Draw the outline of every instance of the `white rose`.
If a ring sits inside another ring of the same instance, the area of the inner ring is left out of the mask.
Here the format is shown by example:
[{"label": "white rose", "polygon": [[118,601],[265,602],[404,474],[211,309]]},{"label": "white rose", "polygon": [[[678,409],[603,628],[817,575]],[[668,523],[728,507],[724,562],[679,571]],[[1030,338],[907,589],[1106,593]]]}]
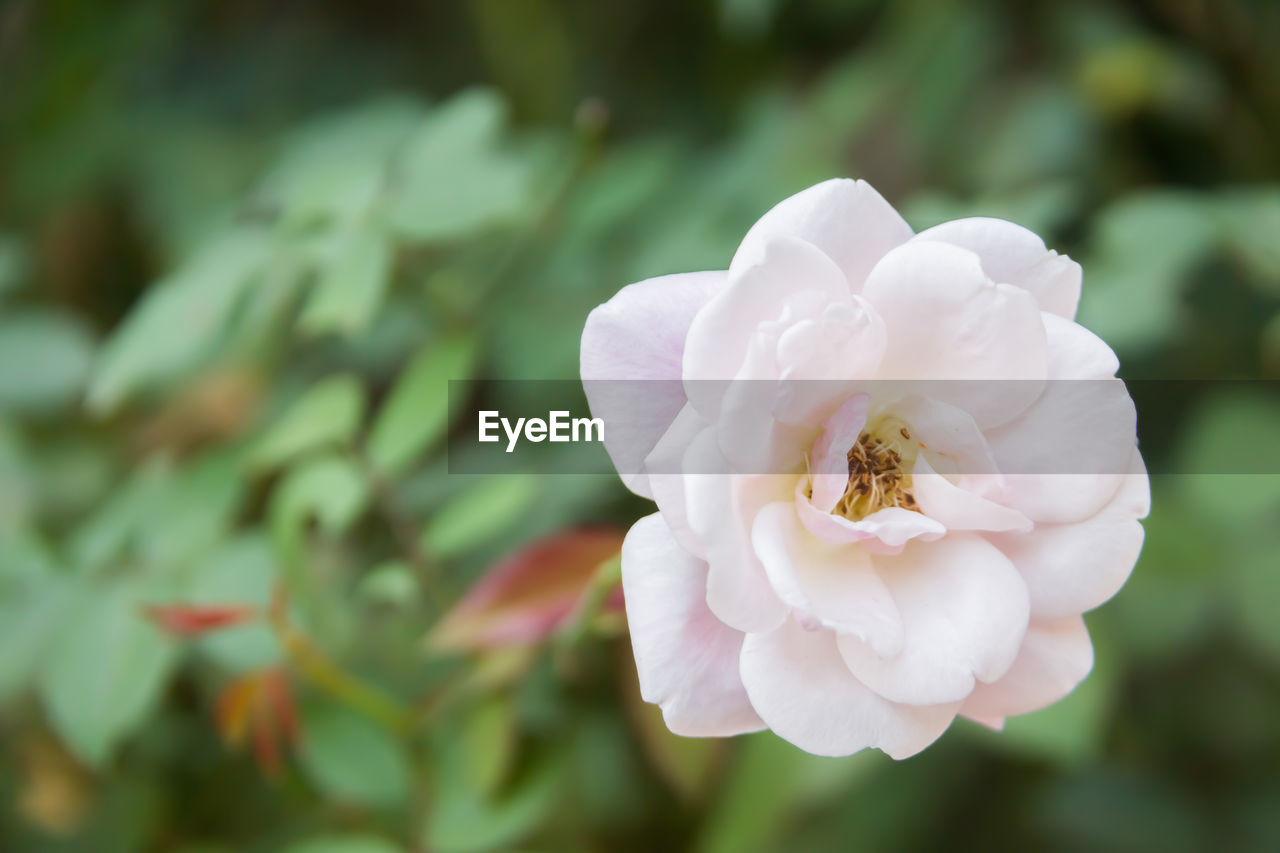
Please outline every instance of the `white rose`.
[{"label": "white rose", "polygon": [[[996,219],[955,220],[916,235],[886,201],[865,182],[832,179],[781,202],[750,229],[727,270],[667,276],[630,285],[590,314],[582,337],[581,370],[594,414],[605,419],[608,448],[629,488],[656,501],[660,511],[635,523],[621,556],[627,614],[643,697],[661,706],[671,731],[690,736],[729,735],[767,728],[813,754],[842,755],[872,746],[901,759],[932,743],[959,713],[998,728],[1006,717],[1042,708],[1068,694],[1092,667],[1092,648],[1081,614],[1112,596],[1125,582],[1141,547],[1150,491],[1135,439],[1135,416],[1112,350],[1073,320],[1081,286],[1080,266],[1019,226]],[[599,380],[664,380],[643,396]]]}]

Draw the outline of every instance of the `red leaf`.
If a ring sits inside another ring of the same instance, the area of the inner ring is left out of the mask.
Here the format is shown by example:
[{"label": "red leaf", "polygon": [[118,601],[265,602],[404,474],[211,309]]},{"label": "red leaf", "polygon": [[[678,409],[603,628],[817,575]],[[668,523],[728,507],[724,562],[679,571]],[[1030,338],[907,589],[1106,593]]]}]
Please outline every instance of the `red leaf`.
[{"label": "red leaf", "polygon": [[529,545],[503,559],[473,585],[454,608],[447,613],[428,637],[428,647],[436,651],[465,652],[534,644],[548,637],[571,615],[599,566],[619,552],[625,532],[619,529],[597,527],[563,532]]},{"label": "red leaf", "polygon": [[256,761],[265,776],[274,777],[280,771],[282,745],[293,747],[299,739],[299,721],[288,678],[281,669],[270,668],[239,676],[227,684],[218,695],[214,709],[215,722],[225,742],[233,748],[241,747],[249,739]]},{"label": "red leaf", "polygon": [[164,631],[178,637],[190,637],[242,623],[258,615],[255,607],[244,605],[201,605],[172,604],[143,606],[145,615]]}]

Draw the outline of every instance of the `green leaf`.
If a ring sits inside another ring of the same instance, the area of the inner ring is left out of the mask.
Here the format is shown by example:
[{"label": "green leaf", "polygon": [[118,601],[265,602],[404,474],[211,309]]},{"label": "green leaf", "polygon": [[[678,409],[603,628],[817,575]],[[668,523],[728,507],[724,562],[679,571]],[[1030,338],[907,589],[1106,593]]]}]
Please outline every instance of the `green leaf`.
[{"label": "green leaf", "polygon": [[409,565],[399,560],[380,564],[363,576],[357,586],[357,593],[364,601],[395,606],[402,606],[410,604],[418,598],[420,590],[418,581]]},{"label": "green leaf", "polygon": [[506,528],[534,504],[537,498],[539,479],[529,476],[498,476],[485,479],[443,505],[428,523],[423,533],[422,542],[425,549],[435,557],[445,559],[459,555],[488,540]]},{"label": "green leaf", "polygon": [[742,853],[776,849],[775,843],[788,820],[801,811],[829,800],[859,777],[888,759],[868,749],[848,758],[834,759],[807,754],[769,732],[740,738],[735,758],[717,801],[710,810],[694,849],[700,853]]},{"label": "green leaf", "polygon": [[318,705],[304,710],[299,758],[309,779],[330,798],[350,803],[388,808],[400,805],[408,798],[411,776],[404,746],[367,718],[343,707],[332,705]]},{"label": "green leaf", "polygon": [[426,831],[426,841],[429,848],[444,853],[466,853],[510,847],[534,828],[555,805],[563,773],[561,765],[554,759],[546,760],[522,777],[506,795],[496,800],[485,799],[465,784],[456,784],[465,772],[465,757],[468,753],[456,744],[440,744],[437,768],[437,794]]},{"label": "green leaf", "polygon": [[491,90],[471,90],[458,95],[430,113],[402,150],[390,221],[399,232],[415,240],[434,241],[454,239],[518,218],[528,207],[533,171],[525,161],[497,147],[505,111],[501,98]]},{"label": "green leaf", "polygon": [[445,432],[449,421],[449,380],[469,379],[477,350],[476,339],[470,335],[455,335],[425,346],[401,374],[373,424],[368,441],[368,451],[374,465],[383,474],[394,474],[406,467],[427,447]]},{"label": "green leaf", "polygon": [[483,796],[491,796],[503,781],[515,757],[516,739],[516,720],[511,700],[503,695],[496,695],[483,701],[471,710],[464,721],[460,741],[467,755],[464,780],[470,788]]},{"label": "green leaf", "polygon": [[53,725],[68,747],[90,766],[102,766],[121,739],[140,727],[158,697],[177,658],[176,648],[142,617],[140,609],[145,600],[136,584],[117,582],[86,593],[74,617],[63,622],[63,634],[54,647],[48,664],[39,677],[39,691]]},{"label": "green leaf", "polygon": [[304,225],[317,220],[333,222],[353,222],[365,218],[378,203],[387,186],[391,157],[421,120],[424,110],[415,100],[388,97],[324,116],[296,132],[256,195],[265,204],[280,207],[286,224]]},{"label": "green leaf", "polygon": [[75,532],[71,542],[71,564],[86,569],[101,568],[126,555],[135,556],[146,566],[172,575],[183,563],[213,545],[224,531],[242,496],[240,474],[233,452],[212,452],[180,469],[162,457],[145,461],[133,474],[130,480]]},{"label": "green leaf", "polygon": [[1186,473],[1175,481],[1187,500],[1223,526],[1238,528],[1270,519],[1280,507],[1280,447],[1275,440],[1280,431],[1280,402],[1264,393],[1217,393],[1201,403],[1185,427],[1178,449],[1179,471]]},{"label": "green leaf", "polygon": [[[0,585],[0,658],[0,701],[5,701],[29,686],[34,676],[41,670],[55,641],[79,599],[78,585],[69,578],[43,575],[35,578],[29,578],[18,588],[12,582]],[[11,543],[4,543],[5,552],[0,562],[12,565],[14,554],[9,549]]]},{"label": "green leaf", "polygon": [[11,235],[5,234],[0,234],[0,298],[18,289],[27,273],[28,260],[26,256],[25,248],[19,239]]},{"label": "green leaf", "polygon": [[348,834],[319,836],[293,843],[284,848],[282,853],[403,853],[403,848],[377,836]]},{"label": "green leaf", "polygon": [[1269,540],[1256,536],[1249,553],[1243,554],[1232,563],[1232,581],[1236,619],[1233,624],[1242,637],[1250,642],[1250,646],[1270,656],[1271,660],[1280,663],[1280,602],[1280,569],[1277,569],[1276,554],[1280,552],[1280,543],[1272,535]]},{"label": "green leaf", "polygon": [[80,393],[89,371],[93,353],[93,344],[85,329],[66,315],[44,309],[29,309],[0,317],[0,363],[6,367],[0,371],[0,410],[20,413],[49,411],[69,403]]},{"label": "green leaf", "polygon": [[276,552],[295,588],[300,581],[297,573],[301,569],[306,522],[314,517],[321,531],[331,536],[339,535],[349,528],[365,510],[369,496],[366,482],[362,474],[350,460],[336,456],[323,456],[305,462],[289,471],[271,497],[270,525]]},{"label": "green leaf", "polygon": [[1273,294],[1280,294],[1280,242],[1276,239],[1280,231],[1280,187],[1269,185],[1225,194],[1222,200],[1222,211],[1227,226],[1224,230],[1228,245],[1236,251],[1255,275],[1263,288]]},{"label": "green leaf", "polygon": [[255,446],[251,455],[255,464],[262,467],[276,466],[293,458],[318,449],[347,443],[355,436],[363,416],[365,404],[364,389],[356,376],[340,375],[322,381],[313,386],[287,408],[266,430]]},{"label": "green leaf", "polygon": [[[215,605],[250,605],[266,610],[278,575],[275,559],[268,542],[261,534],[246,534],[222,544],[193,568],[191,580],[183,591],[183,603]],[[198,639],[195,644],[199,650],[234,673],[266,667],[280,661],[281,651],[273,633],[259,620],[218,630]]]},{"label": "green leaf", "polygon": [[350,335],[367,329],[381,307],[391,280],[393,249],[390,239],[373,226],[366,225],[354,230],[338,241],[335,256],[329,260],[323,275],[311,293],[298,324],[304,331],[314,334],[337,332]]},{"label": "green leaf", "polygon": [[1091,245],[1091,256],[1084,264],[1088,277],[1080,308],[1080,322],[1116,348],[1148,346],[1177,331],[1182,321],[1180,297],[1189,271],[1207,255],[1218,235],[1218,224],[1207,198],[1184,192],[1164,191],[1129,196],[1105,209],[1097,218]]},{"label": "green leaf", "polygon": [[272,244],[264,233],[247,229],[233,230],[211,243],[184,266],[148,290],[140,304],[105,345],[89,386],[88,402],[99,413],[110,411],[133,393],[173,381],[200,365],[215,349],[226,334],[233,315],[244,294],[271,256]]}]

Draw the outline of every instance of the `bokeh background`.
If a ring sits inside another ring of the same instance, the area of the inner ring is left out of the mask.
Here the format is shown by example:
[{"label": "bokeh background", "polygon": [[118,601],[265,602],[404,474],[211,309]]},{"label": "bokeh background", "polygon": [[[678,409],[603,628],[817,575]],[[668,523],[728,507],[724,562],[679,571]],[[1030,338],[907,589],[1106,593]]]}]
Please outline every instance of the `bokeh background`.
[{"label": "bokeh background", "polygon": [[[406,850],[1234,850],[1280,850],[1280,401],[1272,384],[1221,381],[1280,377],[1280,5],[1266,0],[1084,2],[812,0],[352,2],[6,0],[0,11],[0,850],[367,853]],[[767,733],[724,742],[676,739],[638,698],[610,560],[623,529],[649,508],[610,476],[462,477],[446,471],[447,378],[574,378],[585,313],[625,283],[662,273],[724,267],[749,223],[785,195],[836,174],[868,178],[918,229],[964,214],[1000,215],[1031,227],[1086,267],[1081,320],[1117,348],[1125,378],[1149,381],[1139,399],[1146,456],[1157,475],[1146,548],[1129,586],[1088,620],[1098,646],[1095,673],[1064,702],[993,733],[962,720],[923,755],[898,764],[875,752],[836,761],[809,757]]]}]

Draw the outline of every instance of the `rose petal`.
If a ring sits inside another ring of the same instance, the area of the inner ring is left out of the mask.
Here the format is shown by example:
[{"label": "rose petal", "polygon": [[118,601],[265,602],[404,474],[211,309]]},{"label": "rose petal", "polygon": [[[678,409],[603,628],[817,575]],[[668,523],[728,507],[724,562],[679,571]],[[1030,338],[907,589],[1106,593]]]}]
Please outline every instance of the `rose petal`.
[{"label": "rose petal", "polygon": [[1047,249],[1041,238],[1026,228],[1001,219],[975,217],[950,221],[926,230],[915,236],[914,241],[940,241],[968,249],[979,256],[986,274],[994,281],[1015,285],[1028,291],[1035,297],[1041,309],[1069,319],[1074,317],[1080,296],[1082,275],[1080,265],[1068,257]]},{"label": "rose petal", "polygon": [[859,291],[870,270],[885,253],[911,238],[912,230],[898,213],[868,184],[862,180],[832,179],[813,186],[780,202],[756,222],[744,238],[730,265],[730,272],[736,272],[759,262],[769,241],[779,236],[791,236],[807,241],[822,251],[840,267],[853,292]]},{"label": "rose petal", "polygon": [[824,542],[834,545],[859,543],[872,553],[898,554],[907,541],[918,538],[929,542],[945,534],[946,527],[921,513],[896,507],[883,508],[857,521],[823,512],[812,505],[801,480],[797,485],[794,497],[800,521],[809,533]]},{"label": "rose petal", "polygon": [[1029,293],[1011,285],[993,283],[985,274],[974,252],[936,241],[910,242],[888,253],[869,274],[863,294],[885,321],[889,336],[879,378],[898,380],[982,380],[978,382],[936,383],[929,394],[966,410],[983,429],[1008,421],[1035,401],[1046,373],[1046,337],[1037,302]]},{"label": "rose petal", "polygon": [[[686,401],[679,381],[686,337],[694,315],[727,283],[727,273],[716,271],[663,276],[629,285],[589,314],[581,339],[580,370],[591,412],[605,421],[604,444],[626,486],[639,495],[653,497],[640,465]],[[658,380],[639,394],[633,384],[607,380]]]},{"label": "rose petal", "polygon": [[700,541],[689,525],[685,491],[685,476],[682,472],[683,458],[697,436],[708,427],[692,406],[686,404],[644,462],[654,500],[679,544],[696,557],[705,558],[705,552]]},{"label": "rose petal", "polygon": [[1113,350],[1102,340],[1079,324],[1050,313],[1042,313],[1047,338],[1048,352],[1047,371],[1049,380],[1104,380],[1113,378],[1119,368],[1119,362]]},{"label": "rose petal", "polygon": [[[765,572],[750,543],[751,529],[756,514],[770,503],[784,499],[790,494],[794,478],[771,475],[757,475],[709,473],[686,476],[686,502],[690,527],[703,546],[708,564],[706,597],[709,608],[722,621],[740,631],[767,631],[777,626],[785,618],[786,608],[773,592]],[[714,430],[708,429],[697,437],[686,454],[685,470],[711,470],[717,458],[727,471],[727,464],[719,453]]]},{"label": "rose petal", "polygon": [[1062,525],[1040,525],[1026,534],[1004,534],[991,537],[991,541],[1005,553],[1018,569],[1027,586],[1033,619],[1050,619],[1076,615],[1098,606],[1113,596],[1127,580],[1136,562],[1144,540],[1144,529],[1137,519],[1145,516],[1149,505],[1149,486],[1140,457],[1135,449],[1135,473],[1124,476],[1122,486],[1108,504],[1097,515],[1082,522]]},{"label": "rose petal", "polygon": [[837,644],[853,675],[873,690],[891,701],[928,705],[961,700],[971,692],[976,679],[992,682],[1002,676],[1013,662],[1025,632],[1029,613],[1026,588],[1013,565],[1000,551],[976,534],[952,533],[934,543],[908,543],[901,556],[872,558],[877,572],[889,588],[903,620],[905,641],[900,655],[885,659],[855,637],[841,636]]},{"label": "rose petal", "polygon": [[749,703],[736,667],[744,635],[720,623],[705,605],[705,565],[681,549],[658,513],[640,519],[628,533],[622,548],[622,573],[627,615],[643,699],[661,706],[668,727],[676,734],[688,736],[724,736],[759,730],[764,726]]},{"label": "rose petal", "polygon": [[912,493],[923,514],[952,530],[1008,531],[1013,530],[1030,530],[1033,524],[1026,516],[1016,510],[999,504],[957,486],[946,477],[935,472],[924,454],[917,458],[912,477]]},{"label": "rose petal", "polygon": [[845,489],[849,479],[847,454],[856,443],[866,424],[869,396],[862,394],[852,397],[839,407],[835,413],[823,423],[822,432],[812,449],[810,463],[812,490],[811,500],[815,508],[828,514],[837,504]]},{"label": "rose petal", "polygon": [[817,625],[860,638],[882,655],[895,655],[902,646],[902,625],[890,593],[873,569],[870,557],[863,549],[852,546],[831,546],[816,539],[800,525],[793,502],[780,502],[769,505],[757,515],[752,531],[753,546],[765,569],[774,590],[782,601],[799,613],[802,622],[813,628]]},{"label": "rose petal", "polygon": [[1038,621],[1030,624],[1022,647],[1012,666],[1002,678],[990,684],[978,684],[962,706],[962,712],[967,716],[984,717],[999,717],[1016,715],[1038,710],[1060,700],[1072,691],[1090,672],[1094,659],[1092,646],[1083,618],[1074,616],[1050,621]]},{"label": "rose petal", "polygon": [[835,635],[826,631],[806,631],[794,620],[789,619],[770,633],[746,635],[741,654],[741,678],[754,709],[776,734],[808,752],[828,756],[848,755],[868,747],[878,748],[897,760],[911,756],[935,741],[949,725],[960,703],[931,706],[899,705],[883,699],[859,682],[846,668],[835,646]]},{"label": "rose petal", "polygon": [[[784,237],[770,241],[758,262],[730,274],[729,284],[704,306],[690,324],[684,350],[682,373],[689,399],[705,418],[717,420],[727,383],[731,379],[773,378],[777,376],[772,349],[769,354],[772,369],[764,376],[743,375],[742,369],[753,338],[762,323],[778,323],[787,314],[819,312],[828,302],[849,301],[848,285],[842,273],[820,250],[802,241]],[[801,320],[802,316],[791,316],[790,322]]]},{"label": "rose petal", "polygon": [[1116,492],[1133,451],[1136,432],[1136,409],[1123,382],[1118,380],[1052,381],[1034,405],[1012,422],[985,433],[1000,470],[1005,474],[1005,502],[1038,523],[1073,523],[1093,516]]}]

